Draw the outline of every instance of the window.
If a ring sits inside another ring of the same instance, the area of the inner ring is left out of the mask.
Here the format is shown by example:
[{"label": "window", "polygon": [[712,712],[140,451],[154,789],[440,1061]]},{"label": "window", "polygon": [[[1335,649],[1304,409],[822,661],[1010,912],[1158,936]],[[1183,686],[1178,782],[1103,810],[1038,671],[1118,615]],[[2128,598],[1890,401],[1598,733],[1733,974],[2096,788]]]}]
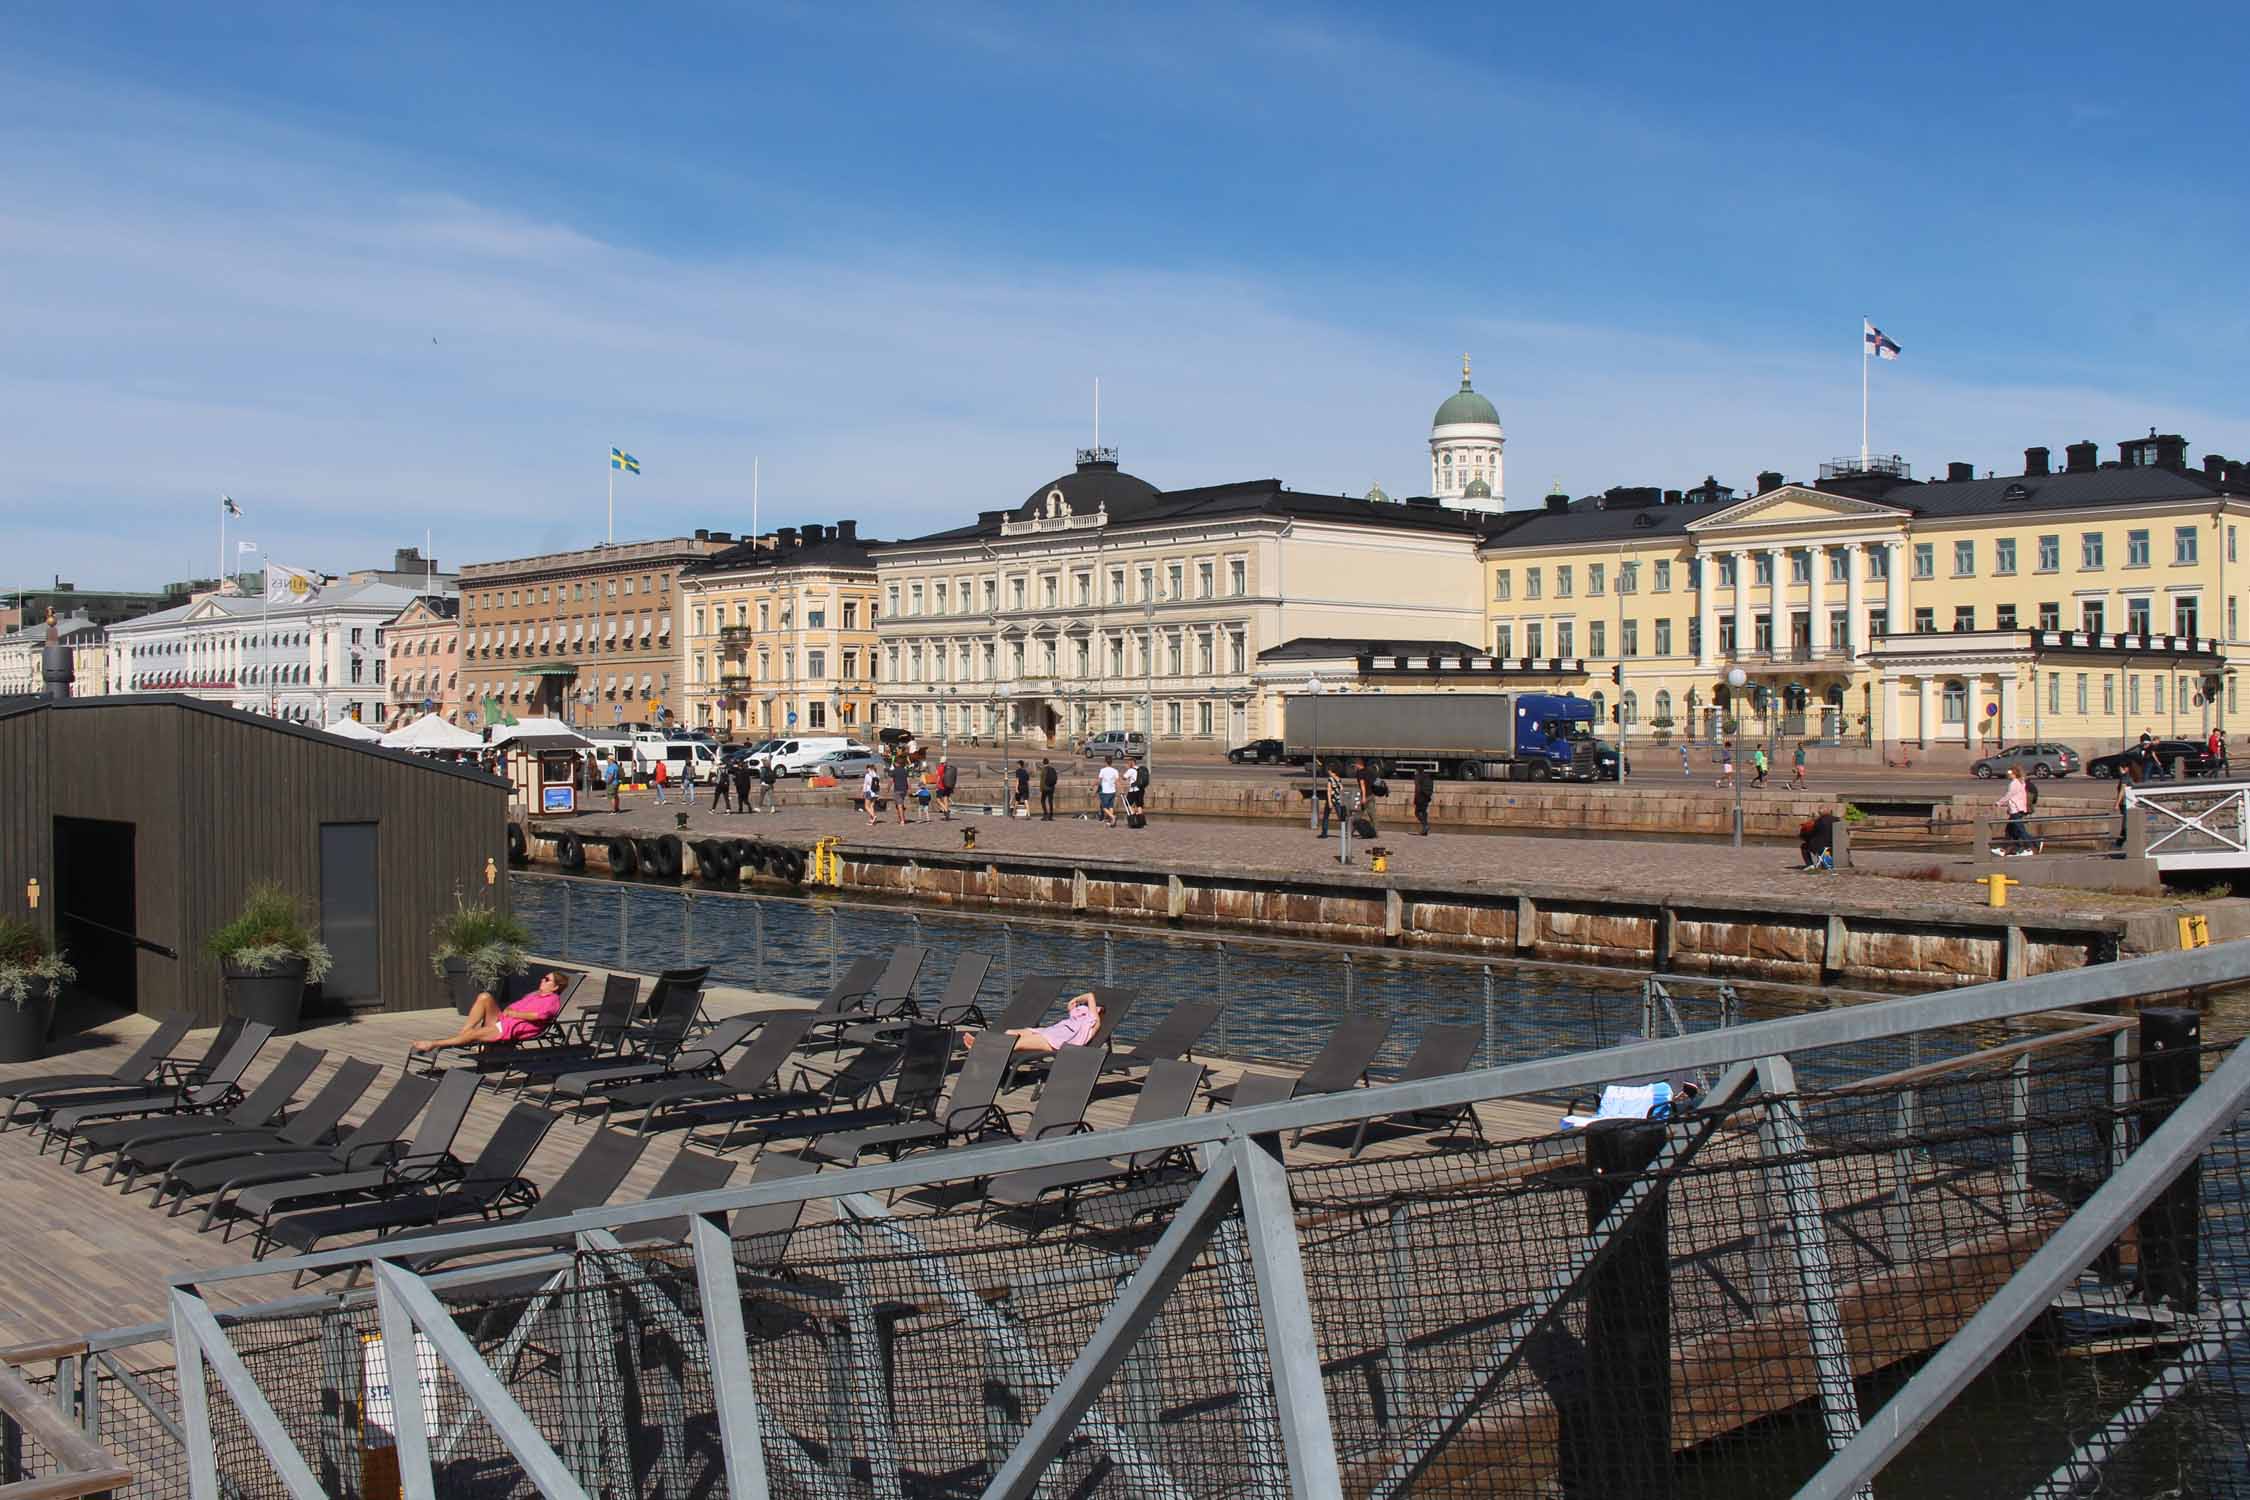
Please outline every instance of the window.
[{"label": "window", "polygon": [[1731,588],[1737,586],[1739,569],[1739,559],[1733,555],[1726,555],[1719,558],[1719,583],[1722,588]]},{"label": "window", "polygon": [[1934,543],[1915,543],[1913,551],[1912,576],[1917,579],[1929,579],[1935,576]]},{"label": "window", "polygon": [[635,581],[633,577],[628,576],[623,579],[623,591],[624,595],[629,597],[634,594],[634,587]]},{"label": "window", "polygon": [[[1213,563],[1206,561],[1197,564],[1197,597],[1207,599],[1213,597],[1215,568]],[[1208,715],[1208,705],[1205,705],[1205,714]]]},{"label": "window", "polygon": [[1124,645],[1121,637],[1111,637],[1108,642],[1109,676],[1121,676],[1124,671]]},{"label": "window", "polygon": [[1511,623],[1500,623],[1495,626],[1493,653],[1496,657],[1505,660],[1514,659],[1514,631]]},{"label": "window", "polygon": [[2175,599],[2173,633],[2185,637],[2195,637],[2199,632],[2200,620],[2199,599],[2193,595]]},{"label": "window", "polygon": [[846,681],[854,680],[857,676],[858,660],[858,652],[847,649],[841,653],[841,678]]},{"label": "window", "polygon": [[1955,542],[1953,548],[1953,577],[1973,576],[1975,571],[1975,545],[1973,540],[1961,540]]},{"label": "window", "polygon": [[1754,648],[1761,652],[1771,652],[1774,645],[1774,633],[1773,620],[1770,613],[1761,612],[1754,616]]},{"label": "window", "polygon": [[1092,577],[1090,573],[1080,572],[1073,574],[1073,591],[1074,603],[1081,608],[1090,606],[1092,602]]},{"label": "window", "polygon": [[2174,565],[2192,565],[2198,561],[2198,530],[2194,525],[2176,527],[2174,535]]},{"label": "window", "polygon": [[1182,704],[1176,701],[1166,704],[1167,733],[1172,737],[1177,738],[1182,734]]},{"label": "window", "polygon": [[2038,537],[2036,543],[2037,571],[2044,573],[2060,571],[2060,534],[2043,534]]},{"label": "window", "polygon": [[841,606],[841,628],[848,630],[857,628],[858,622],[858,606],[856,601],[844,601]]},{"label": "window", "polygon": [[1653,622],[1654,628],[1653,634],[1654,654],[1661,657],[1672,655],[1672,622],[1670,618],[1659,618]]},{"label": "window", "polygon": [[2017,610],[2014,604],[2002,604],[1995,607],[1995,628],[2002,630],[2013,630],[2017,628]]},{"label": "window", "polygon": [[2083,716],[2089,713],[2089,674],[2082,672],[2075,674],[2075,697],[2077,713]]},{"label": "window", "polygon": [[1555,597],[1560,598],[1571,598],[1574,592],[1573,577],[1573,568],[1569,565],[1558,565],[1555,570]]},{"label": "window", "polygon": [[1558,658],[1571,658],[1576,655],[1575,644],[1574,621],[1570,620],[1555,621],[1555,652]]},{"label": "window", "polygon": [[1827,643],[1831,650],[1842,651],[1849,649],[1849,613],[1844,610],[1832,610],[1829,614],[1829,623]]},{"label": "window", "polygon": [[1657,727],[1668,727],[1672,721],[1672,698],[1669,690],[1660,689],[1654,697],[1654,718],[1651,723]]},{"label": "window", "polygon": [[1639,656],[1639,621],[1627,620],[1621,623],[1621,656],[1630,657]]},{"label": "window", "polygon": [[1525,623],[1525,654],[1528,658],[1536,660],[1545,658],[1542,622],[1533,621]]},{"label": "window", "polygon": [[1964,725],[1967,718],[1967,691],[1965,683],[1959,680],[1949,680],[1943,684],[1941,691],[1941,722],[1948,725]]},{"label": "window", "polygon": [[1808,551],[1793,551],[1788,554],[1790,567],[1790,580],[1792,584],[1808,584],[1811,579],[1812,558]]},{"label": "window", "polygon": [[805,626],[809,629],[825,629],[826,608],[818,608],[808,607],[805,618]]},{"label": "window", "polygon": [[889,616],[895,618],[900,614],[900,586],[893,584],[887,588],[887,612]]},{"label": "window", "polygon": [[1138,581],[1141,599],[1145,602],[1155,599],[1155,572],[1153,566],[1144,565],[1138,569]]},{"label": "window", "polygon": [[2237,685],[2237,677],[2231,673],[2226,680],[2226,694],[2225,711],[2231,715],[2239,712]]},{"label": "window", "polygon": [[2147,567],[2150,562],[2150,533],[2148,529],[2138,528],[2127,531],[2127,542],[2126,566],[2130,568]]},{"label": "window", "polygon": [[[820,649],[808,649],[805,655],[806,674],[810,677],[817,678],[826,676],[826,652]],[[942,662],[942,652],[938,658]]]},{"label": "window", "polygon": [[981,580],[981,590],[984,610],[989,613],[997,608],[997,579],[988,575]]},{"label": "window", "polygon": [[1753,565],[1753,583],[1758,586],[1769,586],[1773,581],[1773,554],[1761,552],[1755,555]]},{"label": "window", "polygon": [[2098,570],[2104,565],[2104,539],[2100,532],[2086,532],[2081,535],[2082,570]]},{"label": "window", "polygon": [[1120,604],[1126,601],[1125,574],[1123,568],[1112,568],[1109,574],[1109,588],[1108,599],[1111,604]]},{"label": "window", "polygon": [[1025,579],[1020,576],[1009,579],[1009,597],[1011,610],[1020,611],[1025,608],[1026,594]]},{"label": "window", "polygon": [[1632,594],[1637,592],[1639,563],[1634,562],[1619,563],[1617,586],[1617,591],[1621,594]]},{"label": "window", "polygon": [[1829,582],[1848,583],[1850,576],[1849,564],[1850,554],[1840,548],[1827,553]]},{"label": "window", "polygon": [[1620,722],[1628,727],[1638,722],[1638,707],[1637,694],[1632,691],[1626,691],[1621,695],[1620,706]]},{"label": "window", "polygon": [[2230,641],[2239,639],[2238,624],[2237,597],[2229,595],[2226,601],[2226,635]]},{"label": "window", "polygon": [[1230,671],[1235,674],[1244,674],[1247,670],[1247,656],[1246,637],[1242,631],[1234,631],[1229,634]]},{"label": "window", "polygon": [[1994,541],[1994,572],[1999,575],[2014,575],[2017,570],[2017,551],[2015,538],[2001,538]]},{"label": "window", "polygon": [[1935,633],[1934,608],[1925,606],[1915,608],[1913,612],[1913,633],[1918,634]]},{"label": "window", "polygon": [[1183,586],[1183,565],[1175,562],[1167,566],[1168,598],[1178,600],[1185,598]]},{"label": "window", "polygon": [[1867,563],[1867,579],[1872,580],[1887,580],[1890,576],[1890,565],[1891,549],[1886,546],[1874,546],[1869,549],[1866,555]]},{"label": "window", "polygon": [[1525,598],[1530,601],[1542,598],[1542,570],[1537,567],[1526,568],[1525,577]]},{"label": "window", "polygon": [[1198,735],[1209,739],[1213,733],[1214,712],[1212,702],[1202,701],[1197,705],[1198,711],[1197,717]]},{"label": "window", "polygon": [[1606,574],[1605,564],[1592,563],[1587,566],[1587,591],[1589,596],[1600,596],[1605,592]]},{"label": "window", "polygon": [[1975,607],[1971,605],[1955,606],[1952,628],[1955,632],[1975,631]]},{"label": "window", "polygon": [[2126,618],[2125,629],[2128,634],[2148,634],[2151,630],[2152,607],[2150,598],[2128,598],[2126,602]]},{"label": "window", "polygon": [[[1721,617],[1718,624],[1718,649],[1720,654],[1731,658],[1737,654],[1738,635],[1736,616],[1729,614]],[[1691,623],[1692,628],[1699,632],[1700,620]]]},{"label": "window", "polygon": [[2125,678],[2126,686],[2127,712],[2136,716],[2141,712],[2140,674],[2127,674]]},{"label": "window", "polygon": [[2105,603],[2100,600],[2083,600],[2081,604],[2081,615],[2080,630],[2090,633],[2098,634],[2106,630],[2105,615]]},{"label": "window", "polygon": [[2103,709],[2104,716],[2116,713],[2115,687],[2112,675],[2105,673],[2101,677]]},{"label": "window", "polygon": [[1496,572],[1494,576],[1494,592],[1493,596],[1496,601],[1509,601],[1512,597],[1512,571],[1503,569]]},{"label": "window", "polygon": [[817,730],[826,728],[826,706],[824,702],[816,700],[807,705],[807,723],[813,729]]},{"label": "window", "polygon": [[[2226,529],[2226,560],[2230,563],[2237,561],[2236,534],[2236,527],[2230,523]],[[2230,690],[2232,680],[2230,678]]]},{"label": "window", "polygon": [[1589,655],[1595,658],[1601,658],[1607,656],[1607,644],[1606,621],[1597,619],[1589,623],[1588,646]]},{"label": "window", "polygon": [[1668,560],[1656,560],[1653,565],[1653,591],[1660,593],[1670,592],[1672,587],[1672,563]]},{"label": "window", "polygon": [[1230,596],[1239,597],[1245,596],[1247,592],[1247,560],[1238,558],[1228,561]]}]

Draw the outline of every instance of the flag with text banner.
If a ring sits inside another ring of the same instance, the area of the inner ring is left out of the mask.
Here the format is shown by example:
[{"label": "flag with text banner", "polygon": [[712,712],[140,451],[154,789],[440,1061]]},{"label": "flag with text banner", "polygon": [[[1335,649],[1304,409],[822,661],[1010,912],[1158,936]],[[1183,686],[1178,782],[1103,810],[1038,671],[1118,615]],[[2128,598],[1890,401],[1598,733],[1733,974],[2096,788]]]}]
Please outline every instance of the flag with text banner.
[{"label": "flag with text banner", "polygon": [[265,567],[264,588],[268,600],[289,603],[306,602],[317,596],[325,581],[321,574],[268,562]]}]

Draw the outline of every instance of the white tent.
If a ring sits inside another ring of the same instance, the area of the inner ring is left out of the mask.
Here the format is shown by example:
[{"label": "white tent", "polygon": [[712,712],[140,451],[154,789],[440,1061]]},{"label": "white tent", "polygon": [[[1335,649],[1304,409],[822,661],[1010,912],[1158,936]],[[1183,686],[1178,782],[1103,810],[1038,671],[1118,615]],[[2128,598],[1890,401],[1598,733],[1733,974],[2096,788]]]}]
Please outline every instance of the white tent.
[{"label": "white tent", "polygon": [[325,726],[325,731],[348,740],[367,742],[381,741],[384,737],[380,732],[356,720],[346,717]]},{"label": "white tent", "polygon": [[380,744],[386,748],[425,752],[448,751],[471,751],[483,749],[483,742],[476,734],[448,723],[442,716],[432,713],[422,716],[406,726],[380,737]]},{"label": "white tent", "polygon": [[492,729],[489,744],[495,748],[519,742],[527,750],[589,747],[593,743],[559,719],[535,717],[522,719],[512,725],[498,726]]}]

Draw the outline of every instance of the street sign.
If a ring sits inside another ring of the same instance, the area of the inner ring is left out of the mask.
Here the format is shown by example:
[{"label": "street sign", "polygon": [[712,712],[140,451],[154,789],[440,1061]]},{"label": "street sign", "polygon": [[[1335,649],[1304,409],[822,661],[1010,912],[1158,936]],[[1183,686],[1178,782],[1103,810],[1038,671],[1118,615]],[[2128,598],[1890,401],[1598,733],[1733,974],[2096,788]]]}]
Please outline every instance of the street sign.
[{"label": "street sign", "polygon": [[799,716],[795,710],[789,710],[786,716],[786,725],[793,728],[796,724]]}]

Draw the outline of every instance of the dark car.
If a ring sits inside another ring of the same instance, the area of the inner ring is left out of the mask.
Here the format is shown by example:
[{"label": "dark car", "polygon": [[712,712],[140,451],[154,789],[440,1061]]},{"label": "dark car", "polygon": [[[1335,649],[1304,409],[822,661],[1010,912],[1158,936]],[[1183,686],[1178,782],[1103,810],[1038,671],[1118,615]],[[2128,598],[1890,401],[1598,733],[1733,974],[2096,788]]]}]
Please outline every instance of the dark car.
[{"label": "dark car", "polygon": [[2052,776],[2066,776],[2082,768],[2080,756],[2069,746],[2049,742],[2021,744],[2009,747],[1974,761],[1971,770],[1980,780],[2006,776],[2011,768],[2020,770],[2027,777],[2043,779]]},{"label": "dark car", "polygon": [[1238,764],[1265,764],[1282,762],[1284,756],[1282,740],[1275,738],[1260,738],[1230,749],[1227,753],[1228,761]]},{"label": "dark car", "polygon": [[[2197,777],[2223,774],[2227,763],[2209,756],[2205,743],[2185,740],[2160,740],[2152,743],[2148,750],[2157,764],[2153,769],[2143,764],[2143,775]],[[2097,778],[2115,779],[2124,774],[2126,765],[2143,762],[2143,749],[2136,744],[2114,753],[2096,758],[2087,763],[2087,775]]]}]

